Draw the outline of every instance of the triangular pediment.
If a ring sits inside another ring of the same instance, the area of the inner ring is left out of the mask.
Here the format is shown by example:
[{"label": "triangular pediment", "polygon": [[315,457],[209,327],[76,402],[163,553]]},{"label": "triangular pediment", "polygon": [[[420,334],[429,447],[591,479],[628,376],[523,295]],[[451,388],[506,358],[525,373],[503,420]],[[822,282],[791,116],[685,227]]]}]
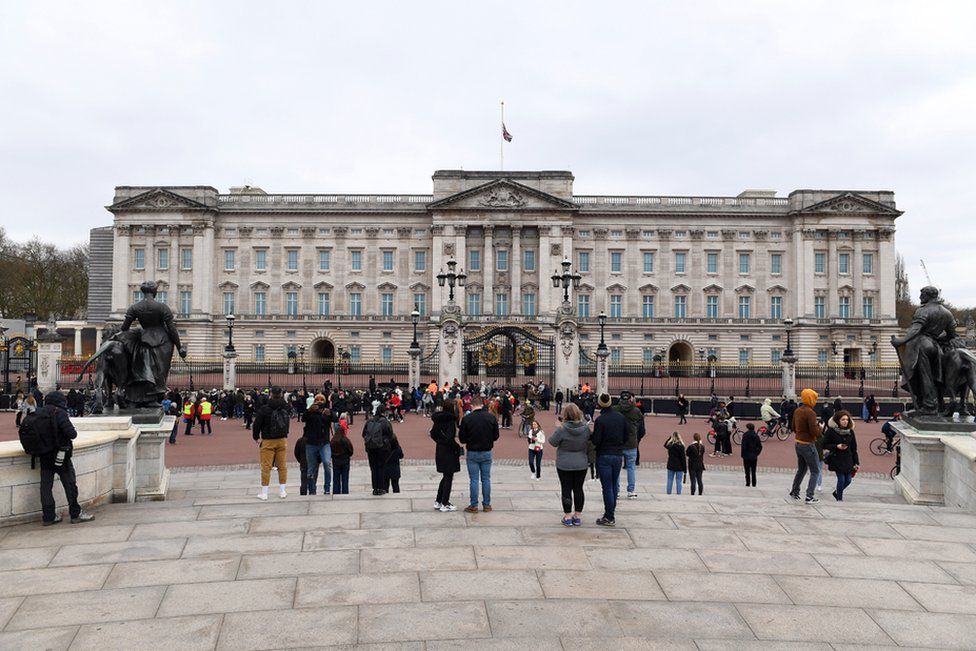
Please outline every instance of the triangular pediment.
[{"label": "triangular pediment", "polygon": [[751,285],[747,284],[739,285],[735,290],[735,292],[741,294],[751,294],[755,292],[755,287]]},{"label": "triangular pediment", "polygon": [[211,210],[208,206],[162,188],[156,188],[108,206],[107,209],[112,212],[124,210],[167,211],[177,210],[182,211],[198,211]]},{"label": "triangular pediment", "polygon": [[767,288],[767,293],[779,293],[784,294],[788,292],[787,288],[779,284],[775,284]]},{"label": "triangular pediment", "polygon": [[671,292],[676,293],[686,293],[690,292],[691,288],[687,285],[682,283],[680,283],[671,287]]},{"label": "triangular pediment", "polygon": [[639,291],[643,293],[653,293],[657,292],[659,288],[655,285],[651,283],[645,283],[639,287]]},{"label": "triangular pediment", "polygon": [[834,197],[814,204],[794,212],[794,214],[848,214],[857,213],[899,216],[902,212],[878,202],[871,200],[852,192],[845,192]]},{"label": "triangular pediment", "polygon": [[428,208],[435,210],[440,209],[503,210],[548,210],[573,211],[578,210],[574,203],[508,179],[498,179],[469,189],[429,204]]},{"label": "triangular pediment", "polygon": [[720,293],[724,290],[721,286],[713,283],[703,288],[703,293]]}]

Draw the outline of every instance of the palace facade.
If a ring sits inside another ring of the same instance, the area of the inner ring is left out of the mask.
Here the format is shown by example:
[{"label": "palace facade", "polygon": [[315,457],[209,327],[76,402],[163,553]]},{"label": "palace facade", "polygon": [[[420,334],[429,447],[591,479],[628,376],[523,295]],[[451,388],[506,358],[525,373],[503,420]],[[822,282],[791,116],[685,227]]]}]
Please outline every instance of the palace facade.
[{"label": "palace facade", "polygon": [[607,313],[606,339],[613,361],[692,360],[712,355],[724,363],[776,363],[786,344],[784,318],[793,318],[793,347],[802,362],[894,362],[894,352],[886,340],[895,332],[895,221],[899,214],[891,191],[795,190],[781,198],[771,191],[746,191],[733,197],[575,195],[572,172],[447,171],[434,172],[432,194],[390,195],[274,194],[247,185],[223,194],[209,186],[117,187],[112,205],[113,225],[92,231],[92,278],[89,326],[120,320],[145,279],[157,280],[161,298],[173,308],[192,357],[217,357],[226,341],[225,314],[235,314],[234,343],[242,359],[278,359],[304,345],[312,358],[331,358],[344,351],[353,360],[403,360],[412,339],[411,310],[420,311],[419,338],[426,352],[437,344],[437,318],[448,296],[435,277],[453,257],[467,275],[465,286],[455,291],[468,336],[494,324],[514,324],[547,337],[553,336],[554,314],[564,295],[549,279],[567,258],[583,278],[570,297],[579,317],[582,349],[594,349],[599,341],[598,312]]}]

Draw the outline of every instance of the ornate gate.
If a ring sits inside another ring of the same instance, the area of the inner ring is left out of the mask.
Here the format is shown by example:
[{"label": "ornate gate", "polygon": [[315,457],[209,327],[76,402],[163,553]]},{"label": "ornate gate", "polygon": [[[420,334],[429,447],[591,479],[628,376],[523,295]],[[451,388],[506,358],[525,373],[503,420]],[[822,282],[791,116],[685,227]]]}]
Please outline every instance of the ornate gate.
[{"label": "ornate gate", "polygon": [[15,337],[8,340],[3,348],[3,392],[9,394],[19,390],[26,392],[29,387],[29,382],[34,376],[36,364],[36,348],[33,341],[23,337]]},{"label": "ornate gate", "polygon": [[493,327],[481,334],[464,340],[463,370],[465,382],[470,382],[513,386],[517,387],[529,382],[537,383],[543,381],[553,387],[555,370],[554,338],[537,336],[521,328],[513,326]]}]

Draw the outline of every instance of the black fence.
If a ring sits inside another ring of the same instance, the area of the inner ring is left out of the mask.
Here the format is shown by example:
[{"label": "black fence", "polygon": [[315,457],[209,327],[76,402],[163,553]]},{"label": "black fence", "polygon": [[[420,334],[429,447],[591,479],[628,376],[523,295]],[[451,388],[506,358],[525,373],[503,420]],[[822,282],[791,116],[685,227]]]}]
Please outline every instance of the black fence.
[{"label": "black fence", "polygon": [[852,396],[864,397],[868,395],[902,399],[911,396],[901,388],[901,373],[898,364],[860,365],[797,363],[796,368],[797,391],[803,388],[813,388],[823,397]]}]

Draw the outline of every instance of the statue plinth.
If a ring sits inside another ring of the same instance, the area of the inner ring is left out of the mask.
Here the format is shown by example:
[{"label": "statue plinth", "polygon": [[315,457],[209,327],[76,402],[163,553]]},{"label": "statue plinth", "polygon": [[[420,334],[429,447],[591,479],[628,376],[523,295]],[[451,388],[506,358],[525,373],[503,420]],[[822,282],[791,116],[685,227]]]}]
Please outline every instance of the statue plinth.
[{"label": "statue plinth", "polygon": [[161,407],[133,407],[131,408],[120,408],[105,409],[102,413],[92,414],[83,418],[123,417],[131,418],[134,425],[155,425],[162,422],[164,415],[163,411]]},{"label": "statue plinth", "polygon": [[963,418],[948,417],[935,414],[921,414],[911,409],[902,415],[902,420],[917,430],[940,435],[970,435],[976,433],[976,422],[971,415]]}]

